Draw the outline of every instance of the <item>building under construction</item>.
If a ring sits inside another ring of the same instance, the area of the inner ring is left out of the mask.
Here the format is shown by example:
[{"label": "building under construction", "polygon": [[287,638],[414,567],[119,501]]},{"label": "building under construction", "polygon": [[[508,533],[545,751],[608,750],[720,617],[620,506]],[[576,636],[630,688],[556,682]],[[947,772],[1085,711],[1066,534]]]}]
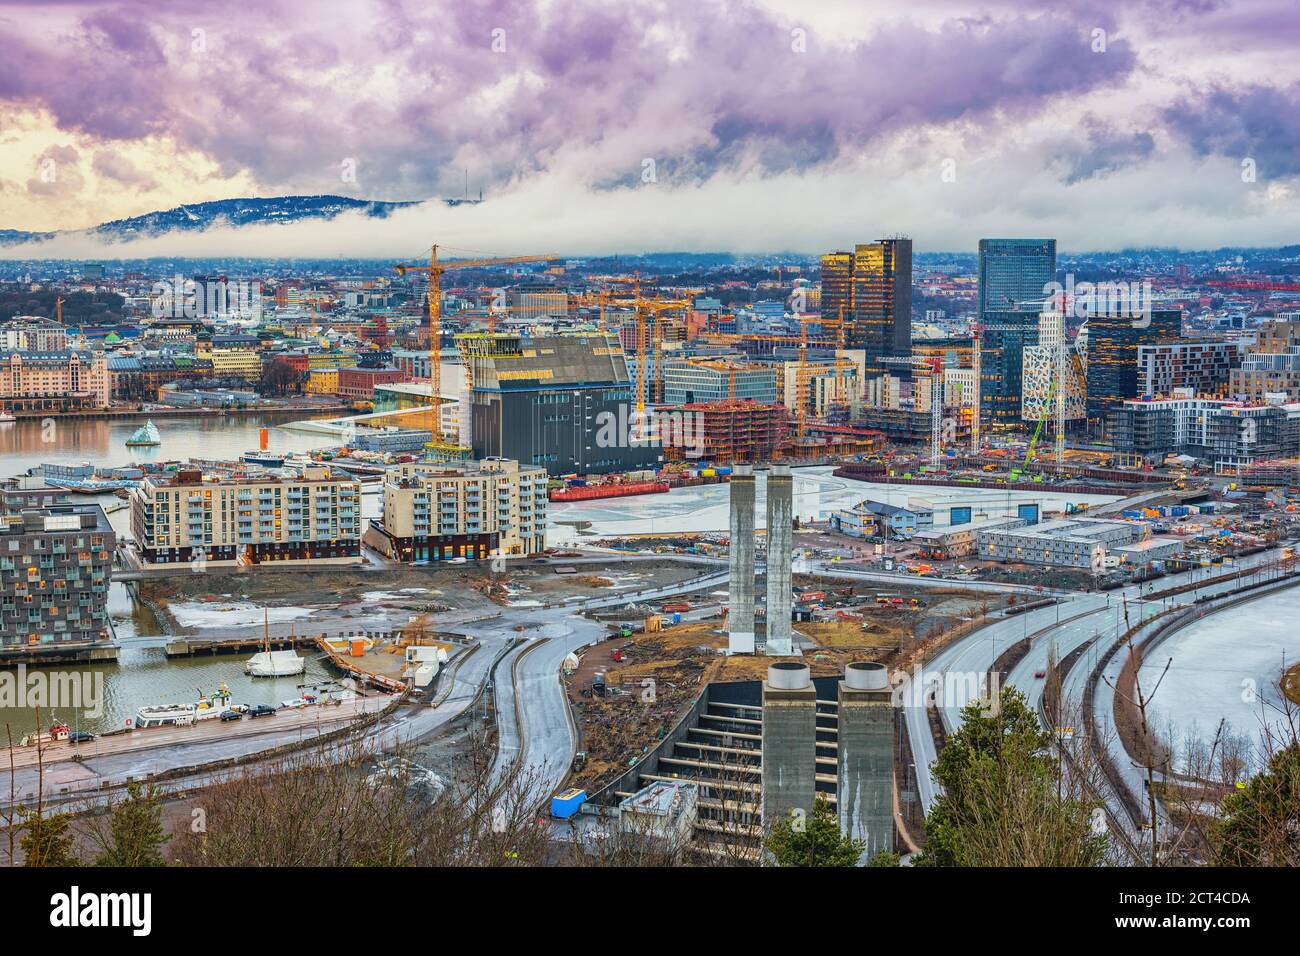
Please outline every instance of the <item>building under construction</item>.
[{"label": "building under construction", "polygon": [[686,449],[664,448],[665,460],[678,460],[691,451],[692,456],[719,464],[766,461],[776,458],[789,433],[788,411],[784,405],[737,400],[684,404],[673,411],[699,416],[699,424],[694,427],[695,434],[702,435],[702,449]]},{"label": "building under construction", "polygon": [[470,407],[470,437],[476,458],[502,457],[545,467],[550,475],[615,473],[656,467],[660,450],[641,439],[629,413],[635,405],[624,352],[614,333],[591,332],[533,337],[516,334],[477,334],[457,336],[467,367],[467,400]]}]

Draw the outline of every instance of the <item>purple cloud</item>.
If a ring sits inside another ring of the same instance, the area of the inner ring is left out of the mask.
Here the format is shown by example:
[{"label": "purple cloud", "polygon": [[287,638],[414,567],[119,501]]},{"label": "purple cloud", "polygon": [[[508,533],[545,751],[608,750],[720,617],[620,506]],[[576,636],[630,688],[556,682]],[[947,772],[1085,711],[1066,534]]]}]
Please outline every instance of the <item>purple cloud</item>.
[{"label": "purple cloud", "polygon": [[[620,183],[638,174],[643,157],[655,157],[663,175],[694,182],[730,168],[767,173],[818,167],[908,129],[955,122],[1005,123],[1033,115],[1055,100],[1125,83],[1136,70],[1136,55],[1124,38],[1112,38],[1103,56],[1089,48],[1089,30],[1101,17],[1009,13],[944,22],[932,28],[891,20],[848,48],[808,29],[805,52],[794,52],[790,24],[756,5],[674,0],[652,7],[559,0],[542,11],[524,0],[430,4],[392,1],[368,6],[194,4],[181,10],[128,4],[96,8],[55,42],[30,27],[0,26],[0,58],[18,67],[0,76],[0,100],[51,110],[61,128],[117,143],[165,133],[213,158],[225,175],[246,171],[273,189],[341,189],[337,170],[344,159],[356,159],[359,190],[369,195],[417,197],[458,190],[464,163],[479,182],[503,183],[576,157],[576,173],[598,183]],[[190,33],[203,29],[206,48],[195,52]]]},{"label": "purple cloud", "polygon": [[1261,179],[1300,175],[1300,83],[1285,89],[1256,85],[1235,89],[1217,84],[1180,100],[1164,112],[1164,118],[1171,130],[1184,139],[1201,155],[1219,155],[1237,159],[1254,158]]}]

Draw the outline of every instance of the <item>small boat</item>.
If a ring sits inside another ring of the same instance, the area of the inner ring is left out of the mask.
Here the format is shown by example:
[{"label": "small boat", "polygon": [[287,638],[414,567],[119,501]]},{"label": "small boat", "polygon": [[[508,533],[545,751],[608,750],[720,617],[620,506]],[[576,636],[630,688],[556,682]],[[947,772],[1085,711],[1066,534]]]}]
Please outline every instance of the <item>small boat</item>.
[{"label": "small boat", "polygon": [[0,423],[6,424],[16,422],[16,417],[7,412],[0,411]]},{"label": "small boat", "polygon": [[269,640],[269,617],[264,608],[264,650],[256,654],[245,663],[245,673],[254,677],[277,677],[303,674],[305,667],[305,659],[301,657],[293,649],[271,651]]},{"label": "small boat", "polygon": [[231,709],[230,701],[231,695],[224,681],[215,693],[210,696],[200,692],[199,699],[195,703],[142,706],[137,713],[136,728],[140,729],[170,725],[187,726],[197,721],[219,717],[221,713]]},{"label": "small boat", "polygon": [[245,663],[245,673],[254,677],[273,677],[290,676],[302,674],[305,668],[305,660],[293,650],[267,650],[256,654]]},{"label": "small boat", "polygon": [[148,420],[145,424],[128,438],[125,444],[129,447],[155,447],[161,444],[160,432],[152,420]]}]

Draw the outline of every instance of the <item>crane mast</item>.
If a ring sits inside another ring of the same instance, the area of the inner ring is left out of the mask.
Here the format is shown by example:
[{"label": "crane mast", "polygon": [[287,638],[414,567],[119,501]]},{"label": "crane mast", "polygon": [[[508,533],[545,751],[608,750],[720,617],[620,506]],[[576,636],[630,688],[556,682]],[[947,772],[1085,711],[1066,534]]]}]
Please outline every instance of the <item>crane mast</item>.
[{"label": "crane mast", "polygon": [[440,345],[441,337],[440,321],[441,315],[441,276],[443,272],[453,269],[480,267],[549,261],[560,258],[558,254],[552,254],[464,259],[440,262],[438,258],[438,244],[432,244],[428,265],[397,264],[394,268],[403,277],[409,272],[428,272],[428,304],[430,383],[430,403],[432,407],[431,433],[435,444],[441,440],[441,426],[439,414],[439,405],[441,393]]}]

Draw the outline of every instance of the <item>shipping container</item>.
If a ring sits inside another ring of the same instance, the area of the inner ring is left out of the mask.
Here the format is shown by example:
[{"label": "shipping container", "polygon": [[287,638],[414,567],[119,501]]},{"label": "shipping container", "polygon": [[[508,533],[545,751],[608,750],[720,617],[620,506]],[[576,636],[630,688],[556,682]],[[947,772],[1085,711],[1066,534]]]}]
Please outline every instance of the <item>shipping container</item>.
[{"label": "shipping container", "polygon": [[555,795],[552,800],[551,809],[552,816],[558,819],[567,819],[578,813],[586,799],[586,793],[583,789],[573,788]]}]

